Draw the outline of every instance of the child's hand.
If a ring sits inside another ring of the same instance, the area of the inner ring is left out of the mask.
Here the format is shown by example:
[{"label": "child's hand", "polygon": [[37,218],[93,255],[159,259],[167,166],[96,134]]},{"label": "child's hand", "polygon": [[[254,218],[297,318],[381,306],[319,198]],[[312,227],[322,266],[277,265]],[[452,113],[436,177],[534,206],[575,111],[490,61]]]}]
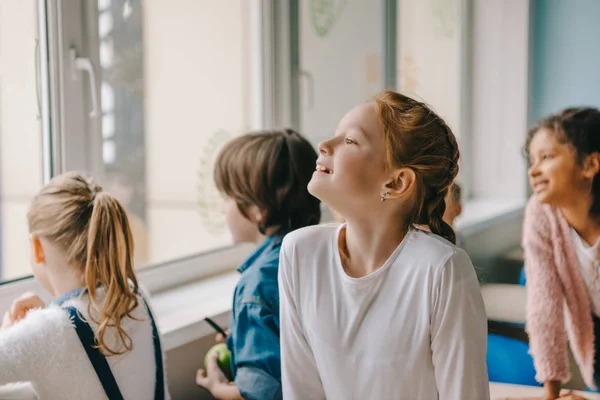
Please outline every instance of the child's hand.
[{"label": "child's hand", "polygon": [[0,329],[5,329],[11,327],[13,324],[12,318],[11,320],[8,310],[4,315],[2,322],[2,324],[0,327]]},{"label": "child's hand", "polygon": [[[215,338],[216,343],[226,343],[227,337],[220,333],[218,333]],[[229,335],[230,333],[230,331],[228,330],[226,330],[226,334]]]},{"label": "child's hand", "polygon": [[35,293],[27,292],[15,300],[13,302],[10,309],[9,314],[10,319],[13,324],[24,318],[27,312],[32,309],[40,308],[44,308],[45,304]]},{"label": "child's hand", "polygon": [[216,387],[223,384],[229,384],[229,381],[223,372],[222,372],[217,363],[218,353],[216,352],[211,355],[208,361],[207,372],[202,369],[198,370],[196,378],[196,382],[199,386],[203,387],[212,393],[213,393]]}]

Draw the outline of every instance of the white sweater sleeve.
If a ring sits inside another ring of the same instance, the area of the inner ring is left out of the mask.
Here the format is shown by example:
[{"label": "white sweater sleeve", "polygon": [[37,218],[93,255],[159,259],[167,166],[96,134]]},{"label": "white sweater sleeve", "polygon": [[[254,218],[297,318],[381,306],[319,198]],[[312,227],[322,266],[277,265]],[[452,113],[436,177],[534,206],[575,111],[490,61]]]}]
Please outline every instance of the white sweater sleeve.
[{"label": "white sweater sleeve", "polygon": [[325,399],[325,394],[312,351],[304,333],[295,295],[292,266],[286,255],[285,240],[280,253],[279,276],[280,308],[280,331],[283,398],[287,400],[301,399],[306,400],[316,400]]},{"label": "white sweater sleeve", "polygon": [[488,400],[490,396],[486,361],[487,341],[487,320],[484,305],[476,275],[470,260],[464,251],[456,250],[439,274],[433,296],[433,308],[431,318],[431,345],[435,377],[440,399]]},{"label": "white sweater sleeve", "polygon": [[74,329],[70,324],[68,317],[62,310],[56,307],[50,307],[46,309],[30,311],[25,318],[11,327],[0,330],[0,385],[16,382],[29,382],[40,378],[53,368],[60,367],[55,364],[56,354],[65,350],[63,345],[66,329]]}]

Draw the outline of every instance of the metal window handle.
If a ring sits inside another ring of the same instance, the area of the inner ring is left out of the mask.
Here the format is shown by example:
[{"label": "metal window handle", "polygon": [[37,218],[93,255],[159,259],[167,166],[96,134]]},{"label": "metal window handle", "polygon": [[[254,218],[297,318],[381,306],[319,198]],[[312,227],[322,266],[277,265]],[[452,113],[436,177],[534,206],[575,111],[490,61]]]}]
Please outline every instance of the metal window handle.
[{"label": "metal window handle", "polygon": [[306,110],[308,111],[313,109],[314,105],[314,78],[312,73],[308,70],[298,69],[297,72],[300,77],[305,79],[307,83],[307,101]]},{"label": "metal window handle", "polygon": [[37,109],[38,112],[36,117],[38,121],[41,120],[41,97],[40,90],[41,92],[40,81],[40,54],[39,38],[36,38],[35,41],[35,78]]},{"label": "metal window handle", "polygon": [[75,48],[71,48],[70,50],[71,70],[72,68],[73,79],[78,79],[77,71],[83,71],[87,72],[89,76],[90,86],[92,101],[92,110],[89,114],[90,118],[97,118],[100,114],[98,106],[98,94],[96,79],[95,70],[93,65],[89,58],[77,57],[77,54]]}]

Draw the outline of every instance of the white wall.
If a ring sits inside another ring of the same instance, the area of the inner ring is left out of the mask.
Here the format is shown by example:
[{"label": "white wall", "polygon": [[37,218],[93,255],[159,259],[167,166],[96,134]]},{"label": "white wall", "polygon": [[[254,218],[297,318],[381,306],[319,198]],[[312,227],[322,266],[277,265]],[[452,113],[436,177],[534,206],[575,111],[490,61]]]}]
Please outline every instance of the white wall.
[{"label": "white wall", "polygon": [[472,101],[470,113],[472,117],[470,148],[473,168],[470,172],[472,176],[472,189],[474,197],[517,198],[525,198],[527,185],[526,178],[526,164],[522,152],[528,126],[529,54],[529,0],[506,0],[500,1],[474,0],[474,23],[472,37],[472,68],[471,93]]}]

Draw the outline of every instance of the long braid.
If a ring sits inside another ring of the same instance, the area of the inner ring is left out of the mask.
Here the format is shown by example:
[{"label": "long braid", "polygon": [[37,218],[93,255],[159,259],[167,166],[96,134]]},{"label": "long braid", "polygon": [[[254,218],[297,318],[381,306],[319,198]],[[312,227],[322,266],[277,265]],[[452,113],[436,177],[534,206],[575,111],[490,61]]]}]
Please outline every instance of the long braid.
[{"label": "long braid", "polygon": [[402,222],[408,226],[413,224],[427,225],[432,232],[455,243],[455,234],[451,227],[442,220],[446,207],[445,197],[458,172],[459,151],[455,136],[444,120],[435,113],[424,103],[395,92],[386,91],[376,96],[375,100],[380,121],[382,125],[387,152],[386,156],[388,165],[398,168],[411,168],[416,174],[416,189],[412,207]]},{"label": "long braid", "polygon": [[440,124],[447,136],[451,155],[448,160],[448,179],[440,183],[438,188],[432,187],[432,193],[426,195],[421,214],[426,214],[421,219],[426,221],[431,231],[436,234],[443,237],[454,244],[456,243],[456,235],[452,227],[442,219],[446,209],[446,196],[451,185],[458,173],[458,161],[460,155],[457,142],[453,133],[444,121],[438,117],[435,121]]}]

